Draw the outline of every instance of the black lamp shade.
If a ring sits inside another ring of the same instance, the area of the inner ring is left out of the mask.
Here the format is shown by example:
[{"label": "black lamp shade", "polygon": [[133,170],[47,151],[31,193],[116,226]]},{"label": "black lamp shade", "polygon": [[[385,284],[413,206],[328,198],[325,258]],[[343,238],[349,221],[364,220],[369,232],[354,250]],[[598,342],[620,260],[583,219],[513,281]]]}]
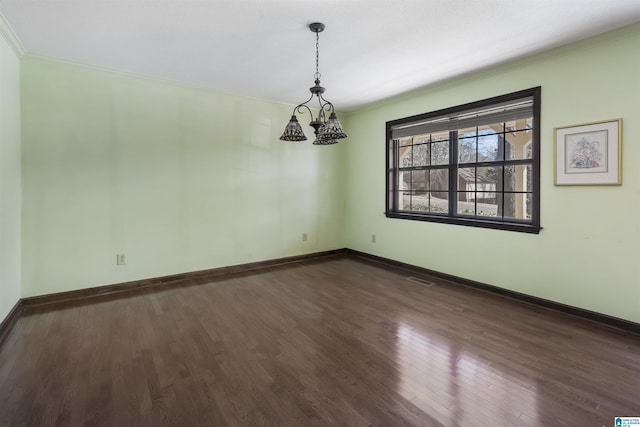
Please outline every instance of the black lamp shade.
[{"label": "black lamp shade", "polygon": [[284,131],[283,135],[279,139],[283,141],[303,141],[307,139],[295,115],[292,116]]},{"label": "black lamp shade", "polygon": [[334,111],[330,116],[328,121],[321,127],[318,133],[318,139],[322,141],[328,141],[342,139],[347,137],[346,133],[344,133],[342,126],[337,117]]}]

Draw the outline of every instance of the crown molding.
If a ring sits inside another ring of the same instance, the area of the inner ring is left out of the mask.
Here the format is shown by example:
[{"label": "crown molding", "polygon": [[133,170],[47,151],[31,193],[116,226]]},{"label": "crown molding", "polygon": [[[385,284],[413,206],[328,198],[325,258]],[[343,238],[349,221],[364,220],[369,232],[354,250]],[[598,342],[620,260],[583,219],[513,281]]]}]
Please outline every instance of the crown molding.
[{"label": "crown molding", "polygon": [[0,36],[2,36],[12,48],[16,54],[20,57],[26,54],[26,50],[18,37],[6,18],[0,10]]}]

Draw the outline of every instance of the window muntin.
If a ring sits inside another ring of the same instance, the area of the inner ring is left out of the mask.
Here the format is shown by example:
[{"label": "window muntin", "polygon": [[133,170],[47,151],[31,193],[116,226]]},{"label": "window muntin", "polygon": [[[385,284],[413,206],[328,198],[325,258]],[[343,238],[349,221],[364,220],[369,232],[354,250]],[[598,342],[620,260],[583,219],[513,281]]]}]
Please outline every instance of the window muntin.
[{"label": "window muntin", "polygon": [[540,231],[539,212],[539,130],[540,87],[452,108],[387,122],[387,200],[386,213],[388,217],[440,222],[536,233]]}]

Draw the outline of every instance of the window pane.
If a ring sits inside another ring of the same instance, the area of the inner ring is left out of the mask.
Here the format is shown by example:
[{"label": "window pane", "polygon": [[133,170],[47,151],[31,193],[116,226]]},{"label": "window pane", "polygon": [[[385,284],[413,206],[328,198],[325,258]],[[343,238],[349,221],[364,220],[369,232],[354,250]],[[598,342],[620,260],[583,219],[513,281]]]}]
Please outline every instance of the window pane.
[{"label": "window pane", "polygon": [[442,193],[438,192],[431,192],[429,197],[430,207],[430,213],[444,214],[448,214],[449,208],[448,193],[446,192]]},{"label": "window pane", "polygon": [[506,122],[505,125],[506,131],[509,132],[529,130],[533,128],[533,117],[529,117],[527,118],[523,118]]},{"label": "window pane", "polygon": [[400,181],[399,179],[401,189],[404,190],[410,191],[412,188],[411,181],[412,177],[410,171],[402,171],[398,173],[400,174],[399,175]]},{"label": "window pane", "polygon": [[413,146],[413,153],[412,166],[416,167],[417,166],[425,166],[429,164],[429,143],[422,143]]},{"label": "window pane", "polygon": [[490,133],[486,134],[479,134],[478,141],[478,162],[491,161],[501,161],[503,158],[503,141],[502,136],[494,133]]},{"label": "window pane", "polygon": [[460,129],[458,132],[458,163],[469,163],[476,162],[477,142],[477,130],[475,126],[470,128]]},{"label": "window pane", "polygon": [[532,192],[532,186],[531,165],[513,165],[509,166],[505,166],[504,181],[504,191],[508,192],[512,191],[519,192]]},{"label": "window pane", "polygon": [[473,163],[477,161],[476,152],[477,154],[477,138],[474,136],[470,137],[462,137],[458,139],[458,163]]},{"label": "window pane", "polygon": [[447,141],[437,142],[431,144],[430,155],[431,153],[431,165],[445,165],[449,163],[449,144],[448,139]]},{"label": "window pane", "polygon": [[449,169],[433,169],[429,171],[430,175],[430,190],[432,193],[437,192],[441,192],[447,194],[449,187]]},{"label": "window pane", "polygon": [[504,218],[520,219],[523,220],[531,218],[531,209],[532,193],[504,193]]},{"label": "window pane", "polygon": [[429,199],[426,192],[422,191],[417,191],[412,195],[412,199],[411,210],[414,211],[418,211],[429,212]]},{"label": "window pane", "polygon": [[412,156],[413,151],[411,145],[407,146],[400,146],[399,149],[400,162],[398,163],[403,167],[410,167],[412,164],[413,154]]},{"label": "window pane", "polygon": [[494,193],[491,195],[487,195],[487,197],[478,197],[481,198],[495,198],[495,191],[502,191],[502,166],[496,165],[498,166],[478,167],[476,173],[476,191],[489,192]]},{"label": "window pane", "polygon": [[496,217],[498,210],[498,199],[499,198],[495,197],[490,199],[477,200],[477,204],[476,213],[477,216],[486,217]]},{"label": "window pane", "polygon": [[411,193],[408,191],[401,191],[400,193],[399,191],[400,199],[400,205],[402,210],[406,210],[407,211],[411,210]]},{"label": "window pane", "polygon": [[515,132],[507,132],[505,135],[506,140],[505,149],[506,159],[509,160],[524,159],[531,158],[531,152],[529,148],[531,144],[533,135],[532,131],[519,131]]},{"label": "window pane", "polygon": [[414,191],[427,191],[429,187],[428,184],[428,171],[422,170],[417,171],[413,171],[409,172],[411,182],[410,183],[410,187],[406,187]]},{"label": "window pane", "polygon": [[458,186],[457,191],[475,191],[476,183],[476,172],[475,168],[458,168]]},{"label": "window pane", "polygon": [[458,192],[457,195],[457,213],[463,215],[471,215],[475,216],[476,213],[475,200],[474,201],[475,193],[473,192]]}]

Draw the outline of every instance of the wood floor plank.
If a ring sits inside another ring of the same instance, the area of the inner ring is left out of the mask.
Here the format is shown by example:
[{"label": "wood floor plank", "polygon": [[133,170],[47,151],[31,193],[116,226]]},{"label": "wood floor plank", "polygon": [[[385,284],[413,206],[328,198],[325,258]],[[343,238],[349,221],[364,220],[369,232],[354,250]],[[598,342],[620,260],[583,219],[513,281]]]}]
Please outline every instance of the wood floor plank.
[{"label": "wood floor plank", "polygon": [[17,322],[0,349],[0,426],[369,426],[542,426],[611,425],[615,416],[640,416],[640,337],[544,309],[430,277],[431,287],[407,280],[407,272],[358,259],[337,256],[210,279],[200,278],[159,289],[143,288],[128,292],[29,308]]}]

